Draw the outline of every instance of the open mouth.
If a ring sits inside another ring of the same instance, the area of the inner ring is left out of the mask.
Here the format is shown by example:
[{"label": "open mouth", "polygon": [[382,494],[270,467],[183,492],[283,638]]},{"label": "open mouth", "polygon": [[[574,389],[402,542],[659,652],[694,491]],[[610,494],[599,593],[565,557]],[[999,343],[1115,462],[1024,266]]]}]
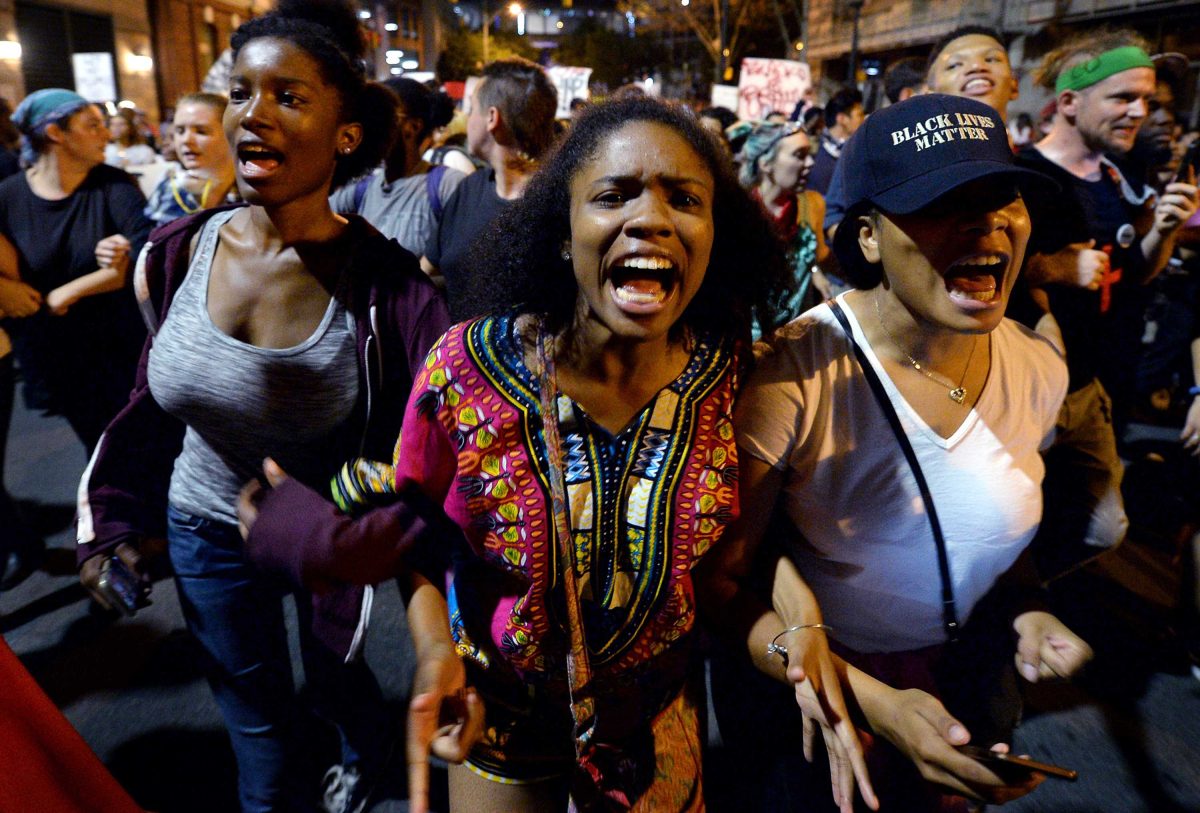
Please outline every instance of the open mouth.
[{"label": "open mouth", "polygon": [[945,286],[952,301],[969,309],[989,307],[999,302],[1002,285],[1009,262],[1008,255],[996,252],[980,252],[963,257],[955,261],[943,275]]},{"label": "open mouth", "polygon": [[994,84],[990,79],[982,77],[978,77],[968,80],[962,87],[962,92],[967,95],[973,96],[980,95],[985,95],[991,92],[994,88]]},{"label": "open mouth", "polygon": [[283,154],[260,144],[242,144],[237,147],[238,166],[243,177],[248,179],[268,176],[274,173],[279,167],[283,159]]},{"label": "open mouth", "polygon": [[636,313],[648,313],[658,311],[676,286],[678,270],[674,262],[663,256],[632,256],[622,260],[609,270],[609,277],[612,284],[614,302],[624,310]]}]

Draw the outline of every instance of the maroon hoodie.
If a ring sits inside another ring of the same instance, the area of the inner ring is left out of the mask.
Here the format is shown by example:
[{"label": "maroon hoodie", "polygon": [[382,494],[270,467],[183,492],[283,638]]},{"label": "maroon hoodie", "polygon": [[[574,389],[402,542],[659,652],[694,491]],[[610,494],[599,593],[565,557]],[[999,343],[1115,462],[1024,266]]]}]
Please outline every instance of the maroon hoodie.
[{"label": "maroon hoodie", "polygon": [[[119,543],[166,536],[167,493],[174,463],[181,449],[186,425],[162,410],[149,391],[147,376],[149,349],[188,270],[193,240],[207,219],[221,209],[211,209],[155,229],[138,264],[134,289],[150,330],[129,402],[106,428],[84,473],[79,487],[77,521],[78,561],[112,550]],[[415,257],[356,216],[349,216],[352,229],[348,310],[355,316],[361,391],[354,412],[342,430],[346,441],[337,448],[340,459],[328,461],[331,475],[344,461],[357,456],[389,461],[399,433],[412,380],[432,345],[450,325],[443,297],[421,271]],[[269,542],[259,546],[254,557],[273,571],[286,573],[294,584],[315,586],[313,632],[328,645],[344,655],[357,648],[364,590],[306,572],[303,563],[322,558],[305,549],[307,530],[337,511],[329,499],[293,479],[266,495],[255,526]],[[426,530],[422,513],[400,502],[390,513],[394,521],[385,543],[394,550],[393,561]]]}]

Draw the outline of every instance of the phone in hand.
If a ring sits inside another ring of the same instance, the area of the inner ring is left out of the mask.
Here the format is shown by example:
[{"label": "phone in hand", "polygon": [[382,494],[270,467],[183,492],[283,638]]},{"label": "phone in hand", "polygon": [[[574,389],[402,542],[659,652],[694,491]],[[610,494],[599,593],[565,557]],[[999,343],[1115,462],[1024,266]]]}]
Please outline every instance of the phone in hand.
[{"label": "phone in hand", "polygon": [[126,616],[132,616],[139,609],[149,605],[150,586],[131,571],[117,555],[111,555],[103,562],[97,587],[113,607]]},{"label": "phone in hand", "polygon": [[1004,780],[1012,779],[1018,780],[1029,773],[1034,772],[1042,773],[1046,776],[1071,781],[1077,780],[1078,771],[1060,766],[1010,754],[998,752],[979,746],[965,745],[957,748],[959,752],[979,762],[995,772]]},{"label": "phone in hand", "polygon": [[1195,139],[1188,147],[1181,159],[1178,167],[1171,179],[1170,183],[1181,182],[1187,182],[1189,167],[1195,168],[1197,176],[1200,176],[1200,139]]}]

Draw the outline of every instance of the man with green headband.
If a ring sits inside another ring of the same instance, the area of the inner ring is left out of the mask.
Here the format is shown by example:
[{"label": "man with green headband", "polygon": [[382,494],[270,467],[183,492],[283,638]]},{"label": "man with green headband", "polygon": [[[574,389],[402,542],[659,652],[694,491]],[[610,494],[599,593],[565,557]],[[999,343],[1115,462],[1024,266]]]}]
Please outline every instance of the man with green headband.
[{"label": "man with green headband", "polygon": [[1058,423],[1058,442],[1047,456],[1046,509],[1041,532],[1043,566],[1055,572],[1088,551],[1112,547],[1121,542],[1128,524],[1120,494],[1122,466],[1115,448],[1114,398],[1118,425],[1123,399],[1132,392],[1143,324],[1144,284],[1166,266],[1178,228],[1196,211],[1194,177],[1167,186],[1160,197],[1143,185],[1140,176],[1121,167],[1148,112],[1148,100],[1155,94],[1155,70],[1136,33],[1103,31],[1075,38],[1047,55],[1035,79],[1056,93],[1057,111],[1047,138],[1021,152],[1018,161],[1057,180],[1062,192],[1027,201],[1034,227],[1028,251],[1064,261],[1030,266],[1026,272],[1036,308],[1011,314],[1032,325],[1047,309],[1060,327],[1070,375],[1069,390]]}]

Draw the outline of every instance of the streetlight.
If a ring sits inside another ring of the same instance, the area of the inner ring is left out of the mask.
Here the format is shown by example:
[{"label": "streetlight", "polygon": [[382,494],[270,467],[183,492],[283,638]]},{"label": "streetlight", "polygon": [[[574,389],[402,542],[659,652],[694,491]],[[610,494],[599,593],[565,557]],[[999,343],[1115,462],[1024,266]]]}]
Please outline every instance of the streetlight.
[{"label": "streetlight", "polygon": [[520,3],[516,2],[512,2],[508,7],[509,13],[517,18],[517,34],[522,37],[525,33],[525,13]]},{"label": "streetlight", "polygon": [[857,86],[857,69],[860,13],[866,0],[846,0],[848,8],[853,12],[852,31],[852,39],[849,62],[849,81],[852,86]]},{"label": "streetlight", "polygon": [[482,60],[485,67],[489,63],[489,25],[490,21],[488,13],[488,7],[487,0],[481,0],[482,30]]}]

